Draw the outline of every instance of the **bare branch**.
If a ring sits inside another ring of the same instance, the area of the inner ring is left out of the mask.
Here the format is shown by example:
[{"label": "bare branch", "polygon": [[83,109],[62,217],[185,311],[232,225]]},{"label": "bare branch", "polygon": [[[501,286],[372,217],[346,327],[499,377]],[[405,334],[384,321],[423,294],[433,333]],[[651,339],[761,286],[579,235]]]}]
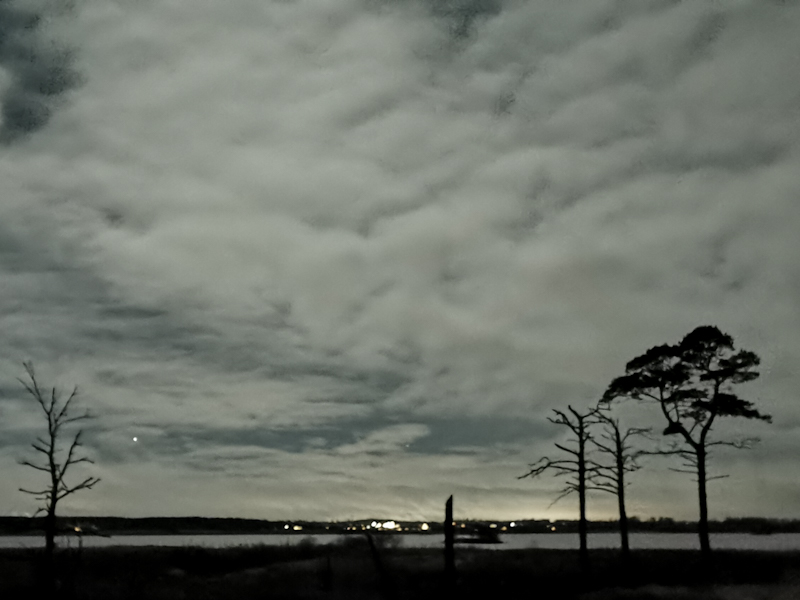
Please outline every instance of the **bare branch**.
[{"label": "bare branch", "polygon": [[[56,417],[56,421],[63,423],[69,422],[72,420],[76,420],[83,417],[78,417],[70,419],[64,420],[64,418],[67,413],[70,404],[77,394],[79,389],[75,386],[73,390]],[[54,390],[55,393],[55,387]]]},{"label": "bare branch", "polygon": [[638,452],[639,455],[643,455],[666,456],[679,456],[687,458],[695,456],[692,452],[684,449],[676,448],[671,449],[664,449],[642,450]]},{"label": "bare branch", "polygon": [[683,473],[687,474],[696,475],[696,470],[692,469],[683,469],[672,467],[668,467],[668,470],[679,473]]},{"label": "bare branch", "polygon": [[28,490],[23,488],[19,488],[18,487],[19,491],[29,494],[37,496],[42,496],[47,497],[49,493],[49,490],[37,491]]},{"label": "bare branch", "polygon": [[628,429],[623,436],[623,442],[627,441],[628,438],[633,437],[644,437],[649,438],[652,432],[652,428],[628,428]]},{"label": "bare branch", "polygon": [[755,445],[760,442],[760,438],[748,438],[733,440],[722,440],[706,443],[706,447],[726,446],[738,449],[751,449]]},{"label": "bare branch", "polygon": [[553,444],[559,449],[570,454],[577,456],[579,455],[579,451],[574,450],[557,443]]},{"label": "bare branch", "polygon": [[50,452],[48,449],[35,443],[34,443],[32,444],[31,444],[34,449],[35,450],[48,456],[49,456]]},{"label": "bare branch", "polygon": [[548,509],[554,505],[559,501],[565,497],[573,493],[577,492],[577,489],[572,487],[568,487],[563,489],[561,493],[548,505]]},{"label": "bare branch", "polygon": [[69,495],[77,491],[84,489],[90,489],[101,480],[97,478],[90,477],[85,480],[79,484],[71,488],[66,488],[57,495],[58,501]]},{"label": "bare branch", "polygon": [[28,466],[34,469],[45,472],[50,472],[49,466],[44,466],[35,464],[27,460],[19,460],[19,464],[24,466]]},{"label": "bare branch", "polygon": [[587,491],[598,491],[606,493],[610,493],[615,495],[618,493],[618,489],[615,486],[598,484],[591,484],[586,486]]},{"label": "bare branch", "polygon": [[74,451],[81,446],[80,437],[83,431],[78,431],[73,440],[68,450],[67,457],[58,471],[58,479],[61,480],[69,466],[81,462],[92,462],[91,460],[85,457],[79,458],[78,459],[74,458]]},{"label": "bare branch", "polygon": [[640,392],[640,395],[650,399],[651,400],[656,402],[660,402],[661,398],[658,396],[654,394],[645,392],[641,391],[643,392]]},{"label": "bare branch", "polygon": [[553,469],[567,469],[571,470],[574,461],[552,460],[548,457],[543,457],[536,462],[529,465],[531,471],[521,476],[517,477],[517,479],[522,479],[528,477],[536,477],[548,470]]},{"label": "bare branch", "polygon": [[598,442],[596,438],[594,438],[590,441],[592,441],[593,445],[603,452],[609,454],[614,454],[615,451],[609,446]]}]

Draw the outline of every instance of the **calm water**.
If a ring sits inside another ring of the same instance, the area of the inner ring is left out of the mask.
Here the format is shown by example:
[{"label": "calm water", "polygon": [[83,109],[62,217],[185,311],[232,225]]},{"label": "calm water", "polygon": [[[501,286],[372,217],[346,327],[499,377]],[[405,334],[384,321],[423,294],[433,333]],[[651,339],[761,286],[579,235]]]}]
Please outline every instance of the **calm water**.
[{"label": "calm water", "polygon": [[[199,535],[145,536],[137,535],[105,537],[86,536],[83,540],[84,547],[131,546],[190,546],[223,547],[255,545],[262,544],[276,546],[297,544],[307,540],[319,545],[334,543],[348,536],[332,535],[279,535]],[[751,535],[747,534],[711,534],[712,548],[722,549],[774,551],[800,551],[800,534]],[[534,548],[555,549],[578,549],[578,534],[512,534],[501,536],[502,544],[470,544],[466,546],[497,550]],[[660,534],[634,533],[629,537],[632,549],[699,549],[698,535],[688,533]],[[413,534],[397,534],[401,539],[400,546],[412,548],[434,548],[443,546],[443,537],[439,535]],[[0,536],[0,548],[43,547],[43,536]],[[619,535],[611,533],[589,534],[589,548],[619,548]],[[61,537],[58,541],[60,547],[77,547],[78,539],[68,539]]]}]

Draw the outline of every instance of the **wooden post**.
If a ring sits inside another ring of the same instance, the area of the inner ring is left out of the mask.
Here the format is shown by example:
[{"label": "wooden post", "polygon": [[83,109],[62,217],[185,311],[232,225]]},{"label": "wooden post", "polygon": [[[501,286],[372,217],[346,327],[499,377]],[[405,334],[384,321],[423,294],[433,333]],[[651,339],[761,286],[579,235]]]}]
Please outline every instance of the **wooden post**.
[{"label": "wooden post", "polygon": [[454,583],[455,579],[454,541],[454,533],[455,531],[453,517],[453,496],[451,495],[446,502],[444,527],[445,539],[445,576],[448,583]]}]

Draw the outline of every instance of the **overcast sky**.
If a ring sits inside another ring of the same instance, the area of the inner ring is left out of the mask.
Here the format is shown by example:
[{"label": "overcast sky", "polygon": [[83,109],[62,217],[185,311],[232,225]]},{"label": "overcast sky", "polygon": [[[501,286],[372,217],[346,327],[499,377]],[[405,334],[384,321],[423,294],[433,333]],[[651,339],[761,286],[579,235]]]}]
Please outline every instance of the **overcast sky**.
[{"label": "overcast sky", "polygon": [[[80,386],[80,405],[98,415],[86,432],[86,450],[97,462],[74,476],[101,476],[101,484],[64,502],[65,514],[196,515],[279,519],[440,518],[447,495],[455,494],[457,518],[556,518],[577,516],[573,498],[547,508],[561,484],[516,478],[566,434],[546,420],[553,407],[592,405],[629,359],[660,343],[675,343],[697,325],[714,324],[762,357],[762,377],[739,391],[775,420],[773,424],[720,423],[718,435],[760,435],[757,449],[717,453],[712,467],[731,476],[710,485],[711,518],[751,515],[800,517],[800,376],[800,76],[800,3],[789,0],[93,0],[0,0],[0,514],[25,514],[37,506],[16,487],[35,484],[40,474],[17,464],[44,422],[19,383],[23,360],[34,360],[43,385]],[[695,518],[696,494],[691,477],[669,472],[670,461],[652,459],[631,483],[630,514]],[[590,498],[589,517],[613,518],[613,497]],[[635,413],[660,428],[658,413]]]}]

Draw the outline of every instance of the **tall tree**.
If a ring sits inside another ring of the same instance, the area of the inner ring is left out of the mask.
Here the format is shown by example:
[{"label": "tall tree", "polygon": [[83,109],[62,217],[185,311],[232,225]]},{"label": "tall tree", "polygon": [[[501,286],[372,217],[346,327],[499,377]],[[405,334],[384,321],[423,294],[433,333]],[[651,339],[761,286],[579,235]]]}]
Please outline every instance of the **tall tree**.
[{"label": "tall tree", "polygon": [[607,401],[621,396],[657,404],[667,424],[662,434],[669,436],[678,436],[678,440],[667,449],[656,453],[676,455],[682,459],[680,472],[688,472],[697,476],[699,511],[698,532],[702,553],[708,557],[711,550],[708,527],[707,482],[718,477],[709,477],[708,462],[710,450],[716,446],[749,447],[752,439],[716,440],[709,436],[717,420],[726,417],[736,417],[771,422],[771,417],[759,412],[750,401],[745,400],[734,394],[734,386],[756,379],[759,375],[757,368],[761,360],[754,352],[735,349],[733,338],[712,326],[700,326],[688,334],[676,345],[662,345],[651,348],[642,355],[631,360],[626,367],[626,374],[613,380],[604,397]]},{"label": "tall tree", "polygon": [[553,504],[569,494],[577,493],[579,500],[579,536],[580,546],[579,555],[581,566],[584,571],[588,569],[588,547],[587,542],[588,532],[586,516],[586,494],[590,484],[590,478],[598,467],[587,456],[591,437],[590,426],[597,423],[596,410],[592,409],[582,413],[568,406],[569,414],[560,410],[554,409],[555,417],[548,417],[549,422],[567,427],[574,437],[570,440],[571,446],[555,443],[556,448],[566,454],[567,458],[553,459],[546,456],[529,465],[530,471],[517,478],[537,477],[549,471],[555,475],[566,479],[565,485]]},{"label": "tall tree", "polygon": [[593,436],[591,442],[603,459],[596,460],[597,467],[592,476],[592,484],[590,488],[614,494],[617,499],[619,518],[619,526],[622,554],[626,557],[630,554],[628,521],[626,506],[626,488],[628,484],[628,474],[637,471],[640,467],[636,459],[642,453],[631,443],[634,438],[649,434],[650,428],[623,427],[617,417],[610,413],[610,404],[601,400],[596,413],[597,418],[602,427],[600,433]]},{"label": "tall tree", "polygon": [[39,461],[23,460],[19,463],[47,474],[47,483],[41,490],[19,489],[23,492],[34,496],[44,504],[36,513],[44,513],[45,553],[48,564],[52,565],[57,527],[57,504],[66,497],[81,490],[90,489],[99,482],[100,478],[88,477],[74,485],[69,485],[66,481],[67,472],[71,466],[81,463],[93,463],[87,456],[78,456],[83,430],[78,430],[72,437],[66,450],[59,444],[64,437],[68,437],[63,429],[66,425],[91,418],[87,410],[78,414],[71,414],[72,404],[78,393],[76,386],[64,401],[60,392],[54,387],[49,390],[42,389],[39,384],[32,362],[23,362],[28,379],[18,379],[28,392],[38,403],[47,421],[47,431],[44,436],[39,436],[32,444],[33,449],[41,455]]}]

